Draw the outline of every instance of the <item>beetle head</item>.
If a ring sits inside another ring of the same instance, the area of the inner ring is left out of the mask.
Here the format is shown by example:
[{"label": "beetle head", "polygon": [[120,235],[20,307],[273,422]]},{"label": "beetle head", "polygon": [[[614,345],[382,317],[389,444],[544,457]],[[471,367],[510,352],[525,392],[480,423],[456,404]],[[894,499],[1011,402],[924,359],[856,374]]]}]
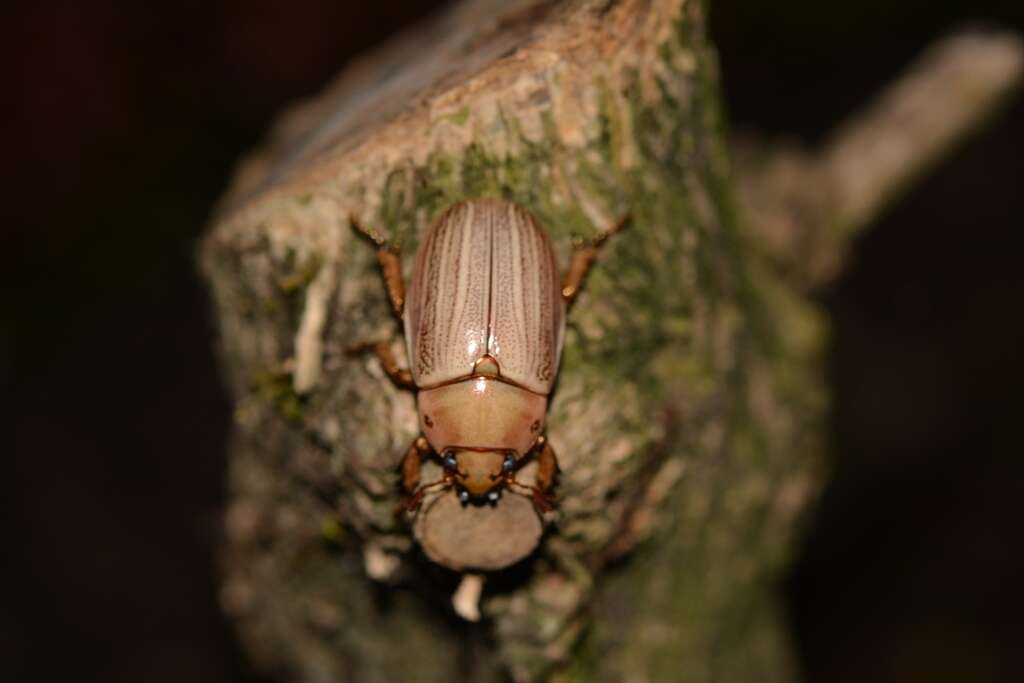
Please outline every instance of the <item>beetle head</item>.
[{"label": "beetle head", "polygon": [[449,449],[442,454],[442,462],[446,470],[451,476],[453,482],[469,495],[463,497],[464,503],[469,497],[480,498],[486,496],[492,501],[497,500],[497,491],[505,484],[505,476],[514,466],[516,457],[507,451],[491,450]]}]

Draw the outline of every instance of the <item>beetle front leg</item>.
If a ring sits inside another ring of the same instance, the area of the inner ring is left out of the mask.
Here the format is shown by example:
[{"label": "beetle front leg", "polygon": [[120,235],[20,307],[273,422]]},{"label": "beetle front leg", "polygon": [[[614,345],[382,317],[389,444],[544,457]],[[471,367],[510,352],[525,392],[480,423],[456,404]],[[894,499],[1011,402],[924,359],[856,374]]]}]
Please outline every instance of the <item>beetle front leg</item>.
[{"label": "beetle front leg", "polygon": [[530,486],[522,484],[515,480],[514,475],[510,473],[508,481],[509,485],[528,490],[537,511],[543,513],[554,510],[556,506],[555,499],[549,492],[559,471],[557,459],[554,449],[544,436],[539,436],[533,450],[538,464],[538,468],[535,477],[535,484]]},{"label": "beetle front leg", "polygon": [[413,442],[408,449],[400,465],[401,483],[404,491],[408,494],[414,494],[419,484],[421,473],[422,460],[431,452],[428,442],[423,436],[419,436]]},{"label": "beetle front leg", "polygon": [[397,316],[401,317],[404,309],[405,289],[401,271],[400,251],[398,247],[389,243],[377,233],[364,227],[354,216],[350,216],[350,220],[353,227],[357,232],[374,242],[377,247],[377,256],[381,269],[385,286],[392,308]]},{"label": "beetle front leg", "polygon": [[542,435],[538,440],[540,448],[539,452],[537,456],[538,468],[535,479],[537,488],[541,493],[546,494],[552,488],[555,479],[559,471],[557,457],[553,448],[548,440]]},{"label": "beetle front leg", "polygon": [[401,483],[403,490],[407,494],[400,509],[410,512],[415,511],[419,506],[425,493],[429,489],[447,481],[446,479],[426,485],[420,486],[422,460],[429,455],[431,451],[429,444],[423,436],[418,436],[410,446],[400,465]]},{"label": "beetle front leg", "polygon": [[562,294],[567,306],[571,306],[579,292],[588,272],[599,254],[601,246],[608,238],[621,230],[628,222],[630,218],[627,214],[610,228],[591,240],[581,240],[576,242],[569,266],[563,279]]}]

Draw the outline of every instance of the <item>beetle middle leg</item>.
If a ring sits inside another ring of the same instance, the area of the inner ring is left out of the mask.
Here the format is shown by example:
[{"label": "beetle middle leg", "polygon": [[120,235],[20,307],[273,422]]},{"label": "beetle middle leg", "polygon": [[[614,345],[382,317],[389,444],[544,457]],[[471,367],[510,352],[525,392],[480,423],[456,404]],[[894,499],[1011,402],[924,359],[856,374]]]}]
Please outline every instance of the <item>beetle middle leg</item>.
[{"label": "beetle middle leg", "polygon": [[575,243],[569,267],[564,276],[562,288],[562,295],[568,307],[572,304],[579,292],[588,272],[596,259],[604,242],[611,236],[620,231],[630,221],[630,216],[626,215],[619,220],[611,227],[590,240],[581,240]]},{"label": "beetle middle leg", "polygon": [[401,271],[400,251],[398,247],[389,243],[378,234],[362,225],[355,216],[351,216],[350,221],[354,229],[359,233],[374,242],[377,247],[377,255],[389,300],[396,315],[401,317],[404,309],[405,295],[405,289]]},{"label": "beetle middle leg", "polygon": [[367,342],[354,345],[348,348],[348,353],[357,353],[372,352],[376,357],[381,368],[388,376],[395,385],[402,389],[414,390],[416,386],[411,371],[407,369],[401,368],[391,349],[389,342],[381,341],[377,342]]}]

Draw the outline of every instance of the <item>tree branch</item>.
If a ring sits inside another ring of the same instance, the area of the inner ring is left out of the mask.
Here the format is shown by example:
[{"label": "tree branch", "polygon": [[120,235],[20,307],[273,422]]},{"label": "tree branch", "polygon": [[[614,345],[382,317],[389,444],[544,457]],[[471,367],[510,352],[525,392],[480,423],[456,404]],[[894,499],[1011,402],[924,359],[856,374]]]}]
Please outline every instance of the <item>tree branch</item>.
[{"label": "tree branch", "polygon": [[750,141],[740,145],[738,170],[747,213],[763,239],[762,246],[772,260],[804,286],[814,287],[835,276],[849,241],[950,152],[981,127],[1019,85],[1024,67],[1024,43],[1016,34],[971,30],[952,35],[931,48],[899,79],[883,91],[874,102],[837,128],[820,150],[809,153],[787,144],[752,150]]}]

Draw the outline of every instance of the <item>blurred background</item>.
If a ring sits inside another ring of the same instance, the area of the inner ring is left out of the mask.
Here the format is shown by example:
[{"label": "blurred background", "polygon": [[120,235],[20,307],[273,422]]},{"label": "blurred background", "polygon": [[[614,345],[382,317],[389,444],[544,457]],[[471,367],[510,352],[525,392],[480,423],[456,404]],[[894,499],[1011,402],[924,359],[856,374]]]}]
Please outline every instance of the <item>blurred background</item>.
[{"label": "blurred background", "polygon": [[[256,146],[274,115],[290,102],[315,93],[355,55],[421,18],[441,3],[229,0],[146,2],[36,0],[4,4],[1,73],[10,97],[2,112],[4,145],[0,267],[4,296],[0,327],[0,369],[14,442],[3,461],[3,496],[8,508],[0,564],[0,661],[36,681],[58,674],[80,680],[255,682],[218,607],[214,554],[230,411],[212,358],[207,303],[192,261],[197,240],[240,155]],[[856,245],[846,274],[819,297],[835,325],[827,366],[835,401],[831,420],[834,472],[783,591],[807,681],[1024,681],[1024,545],[1021,530],[1024,472],[1019,423],[1024,370],[1016,355],[1024,346],[1020,250],[1008,246],[1022,226],[1021,171],[1024,160],[1024,96],[1017,94],[998,118],[893,207]],[[823,3],[808,1],[714,0],[711,17],[733,129],[815,145],[937,38],[967,23],[1024,29],[1024,3],[1014,0]]]}]

